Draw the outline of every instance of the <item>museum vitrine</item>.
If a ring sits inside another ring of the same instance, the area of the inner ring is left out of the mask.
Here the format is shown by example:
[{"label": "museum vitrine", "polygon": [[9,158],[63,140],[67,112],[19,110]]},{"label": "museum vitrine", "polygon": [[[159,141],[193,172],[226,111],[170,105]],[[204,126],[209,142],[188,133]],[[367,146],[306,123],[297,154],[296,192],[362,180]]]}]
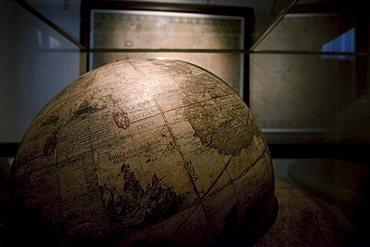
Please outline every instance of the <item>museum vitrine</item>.
[{"label": "museum vitrine", "polygon": [[[1,185],[5,191],[7,176],[12,160],[28,126],[39,111],[55,94],[80,75],[104,64],[130,58],[167,57],[188,61],[207,69],[226,81],[246,102],[261,128],[270,150],[275,170],[275,175],[313,194],[336,215],[345,230],[347,244],[370,244],[363,233],[369,230],[366,221],[370,220],[366,208],[369,204],[369,159],[367,153],[370,149],[369,44],[369,20],[364,3],[360,1],[329,0],[269,1],[224,1],[220,0],[164,1],[81,1],[5,0],[0,3],[0,23],[1,29],[0,48],[2,53],[0,71],[2,79],[0,94],[1,127],[0,131]],[[1,203],[6,201],[5,192],[1,196]]]}]

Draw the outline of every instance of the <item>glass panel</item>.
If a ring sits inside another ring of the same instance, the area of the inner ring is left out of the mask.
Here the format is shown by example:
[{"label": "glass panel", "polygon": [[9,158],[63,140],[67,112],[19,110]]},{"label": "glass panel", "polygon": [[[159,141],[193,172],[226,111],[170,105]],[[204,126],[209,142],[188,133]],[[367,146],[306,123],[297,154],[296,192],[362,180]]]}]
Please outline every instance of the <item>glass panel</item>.
[{"label": "glass panel", "polygon": [[0,58],[0,72],[1,78],[7,78],[1,85],[0,90],[1,98],[4,102],[0,107],[0,120],[1,124],[0,133],[0,142],[20,142],[22,137],[28,126],[39,111],[52,97],[71,81],[79,76],[80,72],[80,49],[73,44],[57,32],[12,1],[0,1],[0,7],[1,19],[0,26],[1,34],[0,50],[2,55]]},{"label": "glass panel", "polygon": [[341,3],[341,13],[353,11],[359,7],[347,2],[301,0],[297,6],[299,10],[312,10],[316,13],[289,14],[273,29],[251,54],[250,65],[251,108],[261,126],[271,150],[276,156],[273,161],[276,176],[310,193],[322,202],[336,217],[344,234],[344,246],[368,246],[369,220],[369,180],[370,174],[368,152],[370,144],[370,86],[368,73],[369,69],[369,20],[365,13],[356,12],[356,16],[349,14],[318,14],[318,10],[326,9],[333,13],[334,7]]},{"label": "glass panel", "polygon": [[282,50],[289,51],[293,50],[308,51],[341,52],[355,52],[355,40],[354,19],[352,15],[346,14],[287,14],[281,21],[258,46],[255,50]]},{"label": "glass panel", "polygon": [[[266,138],[271,141],[278,142],[302,142],[322,141],[326,133],[336,117],[341,111],[355,99],[354,60],[346,60],[330,58],[320,55],[282,54],[251,54],[251,58],[250,62],[251,70],[250,84],[251,90],[250,106],[263,130],[266,134]],[[281,135],[280,140],[276,140],[278,134]]]},{"label": "glass panel", "polygon": [[356,32],[353,14],[315,14],[287,14],[256,48],[250,56],[250,106],[270,143],[323,142],[331,125],[342,110],[356,99],[359,90],[358,79],[359,74],[358,65],[361,58],[353,55],[356,50]]},{"label": "glass panel", "polygon": [[79,41],[80,39],[80,10],[81,0],[55,0],[51,1],[37,0],[28,0],[27,2],[34,8],[53,23],[76,40]]}]

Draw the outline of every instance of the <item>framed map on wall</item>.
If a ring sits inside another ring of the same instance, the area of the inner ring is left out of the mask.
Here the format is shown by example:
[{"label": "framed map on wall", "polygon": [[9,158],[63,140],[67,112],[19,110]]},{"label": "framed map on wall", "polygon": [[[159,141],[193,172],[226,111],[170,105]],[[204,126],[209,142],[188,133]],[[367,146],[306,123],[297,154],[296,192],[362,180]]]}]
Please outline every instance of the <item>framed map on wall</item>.
[{"label": "framed map on wall", "polygon": [[89,59],[89,69],[93,69],[108,63],[127,59],[144,58],[163,57],[181,60],[203,67],[218,76],[230,85],[239,95],[243,96],[244,86],[244,69],[245,65],[244,52],[245,47],[244,18],[240,16],[229,16],[193,13],[133,10],[108,10],[92,9],[90,23],[90,45],[91,51]]}]

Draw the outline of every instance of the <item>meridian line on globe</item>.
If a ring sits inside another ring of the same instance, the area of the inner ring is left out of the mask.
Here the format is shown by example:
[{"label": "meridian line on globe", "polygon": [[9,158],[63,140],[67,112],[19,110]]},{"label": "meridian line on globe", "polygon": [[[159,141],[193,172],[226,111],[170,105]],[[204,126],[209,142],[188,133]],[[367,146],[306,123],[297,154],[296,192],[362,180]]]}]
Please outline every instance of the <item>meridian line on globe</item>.
[{"label": "meridian line on globe", "polygon": [[190,173],[189,168],[189,162],[185,160],[184,155],[181,150],[173,132],[167,119],[164,114],[164,113],[157,100],[155,98],[154,102],[155,101],[164,121],[165,121],[166,127],[167,127],[172,139],[174,142],[176,148],[180,154],[180,156],[183,162],[184,167],[187,173],[191,183],[198,198],[198,200],[203,210],[204,215],[207,220],[207,225],[210,232],[212,239],[214,236],[212,228],[209,217],[206,211],[205,206],[202,202],[200,194],[195,183],[194,176]]},{"label": "meridian line on globe", "polygon": [[189,173],[188,162],[186,161],[182,152],[177,141],[168,121],[163,112],[156,99],[155,98],[155,102],[157,105],[158,109],[159,109],[163,119],[174,143],[176,148],[180,154],[180,156],[183,162],[185,169],[186,170],[191,182],[198,197],[199,198],[201,198],[196,186],[193,178],[191,174]]},{"label": "meridian line on globe", "polygon": [[20,166],[28,162],[30,162],[39,158],[45,157],[45,156],[44,154],[40,154],[40,155],[33,157],[27,160],[23,160],[20,162],[16,164],[16,165]]},{"label": "meridian line on globe", "polygon": [[[218,181],[222,175],[227,169],[228,165],[229,165],[231,160],[233,156],[230,156],[224,167],[217,177],[216,178],[212,183],[211,185],[203,195],[200,199],[200,200],[204,200],[204,199],[215,185]],[[232,180],[231,180],[225,185],[228,185],[224,187],[227,187],[231,182],[232,184]]]},{"label": "meridian line on globe", "polygon": [[245,169],[235,178],[231,180],[227,183],[210,194],[208,194],[212,188],[216,183],[216,182],[222,174],[227,168],[232,158],[231,156],[225,165],[225,168],[224,168],[216,179],[212,184],[210,187],[199,200],[200,201],[196,201],[192,206],[196,206],[198,204],[202,201],[204,201],[207,196],[207,195],[211,196],[217,193],[227,187],[235,181],[239,179],[241,177],[248,173],[249,170],[252,169],[265,154],[267,152],[267,148],[265,148],[262,152],[260,156],[249,166]]},{"label": "meridian line on globe", "polygon": [[267,148],[265,148],[259,157],[251,164],[245,169],[235,178],[231,180],[227,183],[210,194],[210,196],[211,196],[217,193],[225,188],[231,184],[235,181],[242,177],[248,173],[250,169],[252,169],[265,154],[267,150]]}]

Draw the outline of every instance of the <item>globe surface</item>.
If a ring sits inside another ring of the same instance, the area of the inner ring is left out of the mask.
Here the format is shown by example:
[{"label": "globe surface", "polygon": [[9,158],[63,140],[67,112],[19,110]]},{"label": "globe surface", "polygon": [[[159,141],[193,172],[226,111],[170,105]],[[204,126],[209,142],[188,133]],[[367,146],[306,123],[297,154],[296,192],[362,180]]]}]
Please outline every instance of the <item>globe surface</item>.
[{"label": "globe surface", "polygon": [[25,134],[15,158],[9,180],[9,200],[13,209],[11,221],[14,226],[28,236],[26,241],[38,241],[58,245],[79,246],[85,243],[99,243],[103,246],[150,245],[204,245],[234,241],[242,233],[244,243],[250,243],[267,228],[273,214],[274,190],[274,180],[271,159],[263,136],[250,111],[240,97],[223,81],[206,70],[185,62],[167,59],[147,59],[122,61],[106,65],[82,75],[57,94],[38,114]]}]

